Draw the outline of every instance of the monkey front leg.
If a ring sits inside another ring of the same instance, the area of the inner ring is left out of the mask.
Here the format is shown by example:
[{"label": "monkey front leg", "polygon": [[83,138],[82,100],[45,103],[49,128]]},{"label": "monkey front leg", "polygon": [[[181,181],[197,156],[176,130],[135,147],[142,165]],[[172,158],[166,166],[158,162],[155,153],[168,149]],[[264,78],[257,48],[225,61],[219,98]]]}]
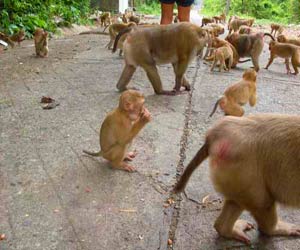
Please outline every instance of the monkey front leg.
[{"label": "monkey front leg", "polygon": [[121,91],[123,91],[127,89],[127,86],[137,68],[131,65],[126,64],[120,77],[116,87]]},{"label": "monkey front leg", "polygon": [[267,69],[268,69],[268,68],[272,63],[274,59],[274,56],[271,54],[269,61],[266,67],[264,68]]},{"label": "monkey front leg", "polygon": [[237,220],[241,213],[242,213],[242,209],[238,204],[233,201],[225,200],[224,205],[222,209],[222,211],[220,215],[217,219],[214,225],[215,228],[218,233],[222,236],[228,238],[234,238],[247,244],[251,243],[249,238],[245,232],[254,228],[254,226],[246,221],[242,220]]},{"label": "monkey front leg", "polygon": [[291,72],[289,64],[289,58],[286,58],[285,61],[286,68],[287,72],[287,74],[290,74]]}]

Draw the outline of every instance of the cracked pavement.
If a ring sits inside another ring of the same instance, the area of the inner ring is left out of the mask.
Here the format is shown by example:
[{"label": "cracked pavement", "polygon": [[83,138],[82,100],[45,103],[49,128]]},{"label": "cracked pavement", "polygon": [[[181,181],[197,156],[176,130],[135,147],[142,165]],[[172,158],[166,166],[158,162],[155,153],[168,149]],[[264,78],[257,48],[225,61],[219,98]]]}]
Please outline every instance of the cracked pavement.
[{"label": "cracked pavement", "polygon": [[[228,85],[240,79],[244,69],[251,67],[251,63],[240,64],[238,68],[226,73],[210,72],[207,64],[193,62],[188,68],[187,77],[194,87],[190,93],[172,97],[155,95],[145,73],[140,69],[136,71],[130,85],[138,88],[146,95],[146,106],[152,114],[153,119],[135,140],[132,147],[139,152],[133,163],[138,171],[134,173],[112,170],[104,159],[85,156],[81,149],[99,150],[98,132],[105,115],[117,105],[119,95],[115,87],[123,66],[123,59],[104,48],[108,41],[108,35],[74,35],[51,40],[49,58],[41,59],[34,57],[33,41],[24,41],[21,47],[0,54],[0,234],[5,233],[6,239],[0,242],[0,250],[66,250],[159,249],[185,250],[190,249],[284,249],[293,250],[300,249],[300,240],[295,238],[268,238],[255,231],[251,231],[252,246],[245,246],[241,243],[220,238],[212,226],[220,211],[222,199],[214,190],[209,178],[207,161],[196,170],[188,185],[185,194],[175,197],[175,204],[164,206],[170,196],[169,192],[186,165],[202,144],[205,132],[222,114],[218,111],[211,119],[207,118],[216,100]],[[245,107],[246,113],[273,112],[299,114],[300,78],[286,75],[283,60],[276,59],[268,71],[262,69],[258,76],[258,102],[255,108]],[[165,89],[172,89],[174,82],[172,65],[162,65],[159,69]],[[279,214],[289,222],[300,223],[300,211],[280,207]],[[39,101],[44,94],[55,99],[61,104],[52,110],[43,110]],[[261,68],[267,64],[268,52],[266,45],[260,61]],[[241,216],[254,221],[246,212]],[[208,196],[209,203],[202,203],[203,198]],[[172,239],[172,245],[168,245],[168,238]]]}]

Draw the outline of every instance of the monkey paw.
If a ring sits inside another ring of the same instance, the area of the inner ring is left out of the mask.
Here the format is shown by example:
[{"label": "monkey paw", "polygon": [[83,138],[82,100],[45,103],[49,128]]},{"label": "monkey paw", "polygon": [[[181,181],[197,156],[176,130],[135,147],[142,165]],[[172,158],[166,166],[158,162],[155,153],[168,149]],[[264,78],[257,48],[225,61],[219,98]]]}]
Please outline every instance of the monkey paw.
[{"label": "monkey paw", "polygon": [[270,235],[274,235],[289,236],[300,236],[300,226],[294,224],[281,221],[278,221],[277,225],[276,225],[275,229],[268,233],[266,234]]},{"label": "monkey paw", "polygon": [[250,244],[250,240],[245,231],[250,231],[248,230],[254,229],[254,225],[244,220],[237,220],[234,225],[232,233],[232,237],[247,244]]},{"label": "monkey paw", "polygon": [[137,153],[136,151],[132,151],[134,152],[129,152],[125,158],[125,160],[130,161],[131,161],[136,157]]}]

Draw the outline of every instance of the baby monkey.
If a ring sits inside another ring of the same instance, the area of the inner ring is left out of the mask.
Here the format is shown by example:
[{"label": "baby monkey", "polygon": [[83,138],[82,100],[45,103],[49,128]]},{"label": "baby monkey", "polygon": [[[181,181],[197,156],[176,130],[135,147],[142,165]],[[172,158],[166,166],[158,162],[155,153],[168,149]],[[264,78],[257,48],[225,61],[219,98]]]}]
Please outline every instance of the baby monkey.
[{"label": "baby monkey", "polygon": [[144,106],[145,99],[143,95],[137,91],[133,90],[127,90],[121,94],[119,101],[119,107],[108,114],[102,124],[100,131],[100,144],[101,150],[95,153],[83,150],[83,152],[92,156],[101,156],[110,162],[114,168],[132,172],[136,168],[130,165],[125,161],[131,161],[135,156],[134,152],[127,153],[127,150],[130,144],[140,131],[151,119],[151,114]]},{"label": "baby monkey", "polygon": [[225,115],[238,116],[244,116],[244,110],[241,106],[246,104],[249,100],[250,107],[255,106],[256,102],[256,80],[257,74],[254,69],[248,69],[244,72],[242,80],[228,87],[225,91],[223,96],[217,100],[213,110],[209,117],[211,117],[215,112],[218,106],[224,111]]},{"label": "baby monkey", "polygon": [[37,28],[35,31],[34,35],[34,39],[36,54],[39,57],[47,57],[48,55],[49,50],[48,47],[48,32],[47,32],[40,28]]}]

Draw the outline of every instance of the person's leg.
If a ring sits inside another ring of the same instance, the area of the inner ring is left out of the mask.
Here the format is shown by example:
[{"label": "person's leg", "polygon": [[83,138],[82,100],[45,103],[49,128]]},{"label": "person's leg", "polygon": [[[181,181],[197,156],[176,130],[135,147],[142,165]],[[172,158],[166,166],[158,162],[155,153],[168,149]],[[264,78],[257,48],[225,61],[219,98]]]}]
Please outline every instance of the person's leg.
[{"label": "person's leg", "polygon": [[185,0],[183,1],[177,1],[178,9],[178,17],[180,22],[189,22],[190,20],[190,15],[191,5],[193,4],[194,0]]},{"label": "person's leg", "polygon": [[176,1],[168,0],[160,0],[161,4],[161,20],[160,24],[171,24],[173,20],[173,14],[174,2]]}]

